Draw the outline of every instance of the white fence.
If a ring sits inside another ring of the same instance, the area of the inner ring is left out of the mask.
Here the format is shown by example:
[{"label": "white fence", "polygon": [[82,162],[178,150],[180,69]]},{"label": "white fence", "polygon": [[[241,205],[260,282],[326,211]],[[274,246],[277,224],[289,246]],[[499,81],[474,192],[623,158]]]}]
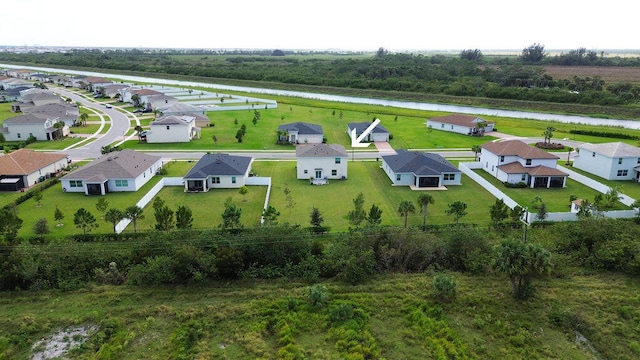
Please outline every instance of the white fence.
[{"label": "white fence", "polygon": [[[267,190],[264,203],[263,210],[266,210],[267,207],[269,202],[271,187],[272,182],[270,177],[248,177],[245,182],[246,185],[250,185],[267,186]],[[265,217],[261,216],[261,224],[265,223],[264,222],[264,218]]]},{"label": "white fence", "polygon": [[[604,194],[611,190],[611,188],[588,177],[567,168],[558,165],[558,169],[569,174],[570,178]],[[621,197],[620,202],[630,207],[636,200],[624,194],[620,194]]]}]

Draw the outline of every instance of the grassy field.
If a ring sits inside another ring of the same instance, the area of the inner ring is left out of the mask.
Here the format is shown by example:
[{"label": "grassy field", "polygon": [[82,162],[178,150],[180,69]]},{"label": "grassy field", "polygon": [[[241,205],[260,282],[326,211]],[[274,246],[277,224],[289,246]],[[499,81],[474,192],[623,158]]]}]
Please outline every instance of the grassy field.
[{"label": "grassy field", "polygon": [[[81,326],[100,326],[100,332],[69,358],[166,359],[188,358],[209,359],[278,359],[291,352],[300,354],[291,358],[336,359],[349,358],[349,354],[368,354],[367,359],[499,359],[637,359],[640,355],[637,324],[640,319],[637,311],[640,301],[636,295],[640,289],[639,279],[616,274],[574,274],[568,277],[558,276],[536,281],[538,296],[526,302],[517,302],[510,298],[508,281],[505,276],[447,273],[457,281],[457,300],[441,305],[429,296],[433,273],[380,276],[363,285],[349,286],[334,282],[324,282],[329,298],[325,307],[313,308],[307,303],[306,290],[311,284],[288,279],[269,281],[241,281],[194,286],[143,288],[124,286],[94,286],[78,291],[63,293],[55,291],[0,293],[0,356],[8,359],[29,358],[44,345],[31,350],[32,344],[61,330]],[[575,330],[562,326],[564,320],[569,318],[585,338],[577,343]],[[353,309],[341,318],[338,309]]]}]

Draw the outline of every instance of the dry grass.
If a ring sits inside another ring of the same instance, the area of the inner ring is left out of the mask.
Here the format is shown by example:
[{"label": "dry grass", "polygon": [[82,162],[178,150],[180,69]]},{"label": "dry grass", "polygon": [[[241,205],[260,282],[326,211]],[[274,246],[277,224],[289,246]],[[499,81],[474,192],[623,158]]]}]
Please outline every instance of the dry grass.
[{"label": "dry grass", "polygon": [[544,66],[546,73],[557,80],[562,79],[571,79],[575,76],[584,77],[591,77],[600,76],[605,82],[605,84],[610,84],[623,82],[640,83],[640,68],[636,67],[615,67],[593,66]]}]

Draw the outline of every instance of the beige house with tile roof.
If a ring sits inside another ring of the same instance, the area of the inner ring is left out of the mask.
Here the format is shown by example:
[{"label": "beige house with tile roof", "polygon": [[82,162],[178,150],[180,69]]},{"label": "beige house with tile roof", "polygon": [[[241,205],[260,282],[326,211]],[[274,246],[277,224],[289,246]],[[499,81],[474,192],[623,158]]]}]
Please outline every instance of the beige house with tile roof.
[{"label": "beige house with tile roof", "polygon": [[504,183],[516,184],[522,183],[531,188],[542,187],[566,187],[566,180],[569,175],[561,171],[556,168],[559,157],[550,153],[529,145],[519,140],[509,140],[507,141],[493,142],[485,143],[482,147],[479,161],[482,165],[483,169]]},{"label": "beige house with tile roof", "polygon": [[62,153],[53,153],[37,152],[23,148],[0,157],[0,191],[17,191],[23,188],[31,186],[58,173],[68,165],[67,155]]},{"label": "beige house with tile roof", "polygon": [[[476,116],[461,114],[454,114],[450,115],[428,119],[426,124],[428,128],[445,131],[463,134],[466,135],[483,135],[484,133],[493,131],[494,127],[494,123],[487,122],[483,119]],[[484,123],[484,127],[478,125]]]},{"label": "beige house with tile roof", "polygon": [[64,176],[60,179],[63,192],[82,192],[88,195],[104,195],[109,192],[136,191],[149,181],[163,165],[161,157],[138,152],[128,149],[106,154],[90,163]]}]

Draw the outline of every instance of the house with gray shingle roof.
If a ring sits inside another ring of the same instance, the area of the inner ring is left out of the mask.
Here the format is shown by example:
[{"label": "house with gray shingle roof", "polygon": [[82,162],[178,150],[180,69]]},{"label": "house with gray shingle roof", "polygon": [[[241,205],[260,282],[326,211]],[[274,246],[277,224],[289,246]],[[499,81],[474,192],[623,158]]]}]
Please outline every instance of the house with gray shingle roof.
[{"label": "house with gray shingle roof", "polygon": [[428,119],[426,123],[427,127],[435,130],[439,130],[469,135],[480,136],[484,135],[484,133],[493,131],[494,127],[494,123],[490,123],[483,119],[472,115],[458,114],[446,115],[448,116],[435,117]]},{"label": "house with gray shingle roof", "polygon": [[52,104],[48,104],[37,106],[30,109],[28,113],[33,114],[42,114],[57,119],[57,121],[63,121],[67,126],[72,127],[77,123],[79,118],[80,112],[77,106],[63,103],[54,103]]},{"label": "house with gray shingle roof", "polygon": [[219,153],[217,154],[205,154],[184,177],[185,191],[190,192],[206,192],[213,188],[239,188],[245,185],[246,179],[249,175],[251,164],[253,159],[252,157],[233,155]]},{"label": "house with gray shingle roof", "polygon": [[163,116],[155,120],[150,123],[150,129],[147,133],[146,138],[147,143],[166,143],[189,142],[191,139],[200,137],[201,128],[195,126],[195,117],[186,115],[179,116],[175,115],[170,115],[166,116]]},{"label": "house with gray shingle roof", "polygon": [[[379,122],[366,137],[361,141],[366,142],[384,142],[389,141],[390,134],[388,130]],[[349,123],[347,126],[347,135],[351,136],[352,131],[355,129],[356,137],[359,137],[373,122],[357,122],[355,123]]]},{"label": "house with gray shingle roof", "polygon": [[347,168],[348,154],[343,145],[335,144],[326,144],[320,143],[316,144],[301,145],[296,148],[297,167],[297,179],[325,180],[330,179],[346,179],[348,175]]},{"label": "house with gray shingle roof", "polygon": [[108,153],[86,165],[60,178],[63,192],[82,192],[88,195],[104,195],[109,192],[137,191],[153,177],[162,167],[162,158],[128,149]]},{"label": "house with gray shingle roof", "polygon": [[395,155],[382,155],[382,167],[394,186],[409,186],[414,189],[423,188],[443,188],[447,185],[461,185],[462,172],[441,156],[433,153],[419,152],[412,152],[404,150],[399,150]]},{"label": "house with gray shingle roof", "polygon": [[574,156],[573,166],[578,169],[583,170],[609,180],[632,180],[639,181],[640,177],[640,148],[632,145],[620,142],[611,142],[613,143],[591,144],[586,143],[577,146],[578,154]]},{"label": "house with gray shingle roof", "polygon": [[17,191],[23,188],[31,186],[55,175],[68,166],[67,154],[59,153],[35,152],[35,151],[23,148],[0,157],[0,191]]},{"label": "house with gray shingle roof", "polygon": [[69,127],[65,124],[60,130],[53,126],[60,120],[58,116],[46,114],[30,114],[32,113],[17,116],[4,120],[3,125],[4,129],[1,130],[5,137],[6,141],[24,141],[32,136],[39,140],[53,140],[69,135]]},{"label": "house with gray shingle roof", "polygon": [[516,184],[521,183],[526,184],[529,188],[542,187],[566,187],[566,180],[569,175],[557,169],[557,161],[559,157],[550,153],[529,145],[519,140],[506,140],[508,141],[490,142],[483,144],[480,156],[480,161],[483,169],[499,180],[504,183]]},{"label": "house with gray shingle roof", "polygon": [[293,123],[285,124],[278,126],[278,142],[286,142],[294,144],[318,144],[323,142],[324,136],[322,127],[319,125],[303,122],[295,122]]}]

